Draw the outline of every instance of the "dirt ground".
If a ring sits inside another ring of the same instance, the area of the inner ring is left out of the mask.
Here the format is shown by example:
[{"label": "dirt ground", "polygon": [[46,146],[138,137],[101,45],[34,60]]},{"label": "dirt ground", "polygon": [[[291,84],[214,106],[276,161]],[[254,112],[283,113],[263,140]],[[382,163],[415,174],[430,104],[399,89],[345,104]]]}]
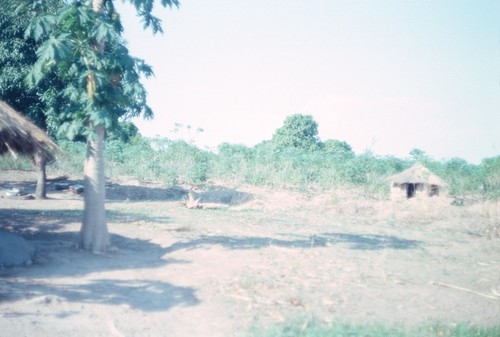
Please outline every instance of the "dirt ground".
[{"label": "dirt ground", "polygon": [[[181,187],[166,189],[154,185],[116,179],[107,185],[108,225],[114,249],[105,254],[97,255],[76,249],[83,205],[81,196],[48,187],[49,200],[27,200],[0,198],[0,231],[16,233],[36,248],[33,264],[0,269],[0,336],[211,336],[245,336],[251,326],[265,326],[298,317],[308,320],[314,317],[324,322],[382,323],[406,327],[439,321],[446,324],[467,323],[484,326],[500,325],[500,205],[468,200],[463,207],[451,206],[451,199],[444,197],[395,201],[377,201],[354,191],[323,192],[267,189],[244,186],[218,189],[212,193],[197,193],[198,201],[215,193],[219,200],[207,200],[207,208],[187,209],[183,201],[188,191]],[[0,186],[3,192],[16,186],[34,192],[33,172],[1,171]],[[224,207],[214,209],[219,201]]]}]

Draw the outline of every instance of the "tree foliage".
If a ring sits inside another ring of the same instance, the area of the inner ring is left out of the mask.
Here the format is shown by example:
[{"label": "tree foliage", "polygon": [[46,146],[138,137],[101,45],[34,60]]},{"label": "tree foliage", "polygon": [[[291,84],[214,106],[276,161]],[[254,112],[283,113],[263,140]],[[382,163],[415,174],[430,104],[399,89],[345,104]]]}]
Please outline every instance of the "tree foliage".
[{"label": "tree foliage", "polygon": [[[24,33],[34,15],[31,6],[18,7],[19,3],[11,1],[0,1],[0,97],[20,112],[24,114],[42,129],[46,129],[54,137],[59,125],[57,121],[57,113],[64,103],[57,94],[62,85],[50,72],[44,80],[40,82],[37,88],[28,87],[25,82],[25,78],[37,59],[36,50],[43,43],[42,39],[36,41],[31,38],[26,38]],[[62,0],[48,0],[33,4],[40,14],[47,14],[54,13],[62,5]]]},{"label": "tree foliage", "polygon": [[449,185],[449,192],[453,195],[462,195],[472,190],[479,190],[481,183],[480,170],[477,169],[475,165],[470,164],[464,159],[455,157],[445,162],[442,169],[442,175],[446,178]]},{"label": "tree foliage", "polygon": [[142,115],[151,118],[152,112],[146,102],[146,92],[140,81],[142,75],[147,77],[153,74],[152,69],[142,60],[131,56],[121,36],[123,28],[111,1],[107,1],[106,11],[102,13],[94,12],[89,1],[85,1],[63,6],[53,14],[35,17],[31,22],[26,32],[26,36],[35,40],[45,39],[37,50],[37,60],[27,78],[28,83],[35,87],[48,74],[53,74],[64,84],[59,93],[68,103],[63,110],[59,111],[61,124],[58,130],[60,134],[72,139],[79,135],[89,136],[92,132],[92,125],[103,125],[107,128],[118,125],[118,119]]},{"label": "tree foliage", "polygon": [[299,148],[307,150],[314,150],[318,149],[320,142],[318,135],[318,124],[316,123],[311,115],[296,114],[287,117],[284,122],[284,124],[281,128],[277,129],[272,139],[272,143],[280,147],[288,147]]},{"label": "tree foliage", "polygon": [[353,157],[354,155],[352,148],[347,142],[334,139],[329,139],[321,144],[321,147],[324,152],[328,154],[337,156],[346,157]]}]

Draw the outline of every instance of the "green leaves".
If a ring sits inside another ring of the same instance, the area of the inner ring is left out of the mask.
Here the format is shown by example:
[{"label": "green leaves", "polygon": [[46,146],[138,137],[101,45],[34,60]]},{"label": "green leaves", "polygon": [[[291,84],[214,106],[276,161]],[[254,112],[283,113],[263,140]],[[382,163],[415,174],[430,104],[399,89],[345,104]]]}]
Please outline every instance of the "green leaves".
[{"label": "green leaves", "polygon": [[[111,1],[106,1],[103,11],[96,14],[88,1],[63,4],[51,14],[40,16],[32,20],[26,32],[26,37],[39,41],[40,45],[36,52],[37,60],[25,80],[35,89],[50,73],[65,85],[59,92],[60,97],[68,103],[64,112],[60,112],[61,122],[61,132],[72,138],[78,135],[90,134],[89,126],[101,124],[108,128],[118,125],[117,120],[123,117],[127,118],[142,115],[147,118],[152,117],[153,112],[146,102],[147,93],[140,81],[142,76],[148,77],[153,75],[153,69],[142,60],[131,56],[121,35],[123,27]],[[154,32],[161,31],[161,23],[152,14],[154,0],[133,0],[131,2],[145,21],[147,26],[152,26]],[[177,1],[161,1],[162,6],[178,5]]]},{"label": "green leaves", "polygon": [[318,148],[320,143],[318,136],[318,124],[316,123],[311,115],[305,115],[297,114],[286,117],[283,127],[277,130],[273,136],[272,142],[279,147],[290,147],[299,148],[307,150],[314,150]]},{"label": "green leaves", "polygon": [[97,43],[102,43],[105,41],[113,40],[114,37],[116,33],[115,28],[111,23],[100,20],[97,20],[96,24],[91,32],[91,36],[95,39]]},{"label": "green leaves", "polygon": [[57,62],[63,60],[67,58],[71,48],[71,42],[69,39],[69,34],[61,34],[57,36],[50,36],[44,44],[39,48],[37,52],[38,58],[37,62],[51,66]]},{"label": "green leaves", "polygon": [[[151,28],[154,34],[158,33],[163,33],[161,25],[161,20],[151,14],[154,8],[154,0],[129,0],[129,3],[133,4],[138,14],[141,18],[144,29]],[[179,7],[180,4],[178,0],[161,0],[160,4],[164,7],[172,7],[174,6]]]},{"label": "green leaves", "polygon": [[62,35],[57,38],[50,36],[38,49],[36,53],[38,57],[38,59],[29,73],[26,78],[27,84],[32,87],[35,87],[45,76],[52,66],[53,66],[59,61],[66,59],[71,48],[67,40],[67,33],[66,35]]},{"label": "green leaves", "polygon": [[51,31],[51,27],[52,27],[55,21],[55,17],[51,15],[46,15],[48,16],[34,18],[32,22],[28,26],[25,32],[25,38],[32,38],[38,41],[43,37],[49,35]]}]

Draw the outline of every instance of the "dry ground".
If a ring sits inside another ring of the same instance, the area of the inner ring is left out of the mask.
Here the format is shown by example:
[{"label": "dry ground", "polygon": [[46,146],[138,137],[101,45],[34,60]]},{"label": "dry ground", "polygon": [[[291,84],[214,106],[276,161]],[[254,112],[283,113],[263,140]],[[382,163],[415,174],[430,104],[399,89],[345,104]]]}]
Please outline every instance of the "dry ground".
[{"label": "dry ground", "polygon": [[[106,254],[96,255],[76,249],[83,204],[81,198],[66,192],[49,191],[49,200],[20,200],[0,198],[0,230],[18,233],[37,249],[34,265],[0,269],[0,336],[225,336],[244,336],[251,325],[266,325],[296,317],[315,317],[325,322],[342,321],[361,323],[375,322],[403,326],[439,321],[448,324],[463,322],[486,326],[500,324],[500,267],[499,210],[496,204],[477,203],[456,207],[445,197],[397,202],[371,200],[349,192],[320,193],[238,187],[224,201],[228,207],[221,209],[186,209],[181,202],[186,192],[181,188],[166,190],[156,186],[114,181],[108,188],[108,223],[114,249]],[[4,172],[0,173],[0,188],[5,189],[20,185],[32,190],[33,172]]]}]

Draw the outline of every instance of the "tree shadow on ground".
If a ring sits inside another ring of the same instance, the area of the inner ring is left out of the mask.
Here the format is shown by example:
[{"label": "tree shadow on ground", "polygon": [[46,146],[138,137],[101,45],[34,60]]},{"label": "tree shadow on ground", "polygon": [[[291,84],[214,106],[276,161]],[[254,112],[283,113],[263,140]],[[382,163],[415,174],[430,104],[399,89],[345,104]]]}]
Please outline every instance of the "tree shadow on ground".
[{"label": "tree shadow on ground", "polygon": [[164,188],[153,186],[142,186],[128,185],[112,183],[108,183],[106,186],[106,199],[110,201],[162,201],[177,201],[185,199],[188,193],[184,188],[176,186]]},{"label": "tree shadow on ground", "polygon": [[193,306],[200,303],[199,299],[195,296],[195,292],[193,288],[175,286],[167,282],[152,280],[140,280],[142,279],[131,280],[98,279],[93,281],[87,285],[79,286],[69,285],[58,286],[58,290],[62,290],[66,299],[70,301],[99,303],[119,305],[124,304],[128,305],[132,308],[147,311],[165,311],[175,306]]},{"label": "tree shadow on ground", "polygon": [[[96,254],[78,249],[79,232],[67,230],[67,225],[81,220],[81,210],[34,210],[0,209],[0,229],[17,234],[36,247],[37,252],[32,266],[0,269],[0,302],[25,300],[48,301],[54,300],[84,303],[94,303],[114,305],[127,305],[134,309],[145,311],[165,311],[175,306],[193,306],[199,303],[195,288],[185,287],[158,280],[133,279],[91,279],[86,282],[78,282],[71,284],[36,280],[49,280],[57,278],[72,278],[102,272],[111,272],[117,270],[138,270],[159,268],[171,264],[181,264],[190,262],[181,260],[165,257],[165,247],[149,240],[128,237],[116,234],[110,234],[111,243],[114,249],[106,254]],[[107,216],[113,221],[132,222],[139,219],[139,214],[110,211]],[[149,223],[161,222],[163,224],[170,222],[169,217],[150,217],[140,214],[140,219]],[[63,317],[72,313],[62,313]]]},{"label": "tree shadow on ground", "polygon": [[170,253],[179,250],[191,250],[210,245],[219,245],[228,249],[257,249],[275,246],[289,248],[308,248],[327,247],[338,244],[347,244],[350,249],[359,250],[403,249],[413,249],[418,247],[422,243],[419,241],[400,238],[394,236],[339,233],[322,233],[322,234],[305,237],[304,236],[288,240],[271,237],[241,237],[219,236],[202,236],[194,240],[183,242],[177,242],[173,244],[165,249],[166,253]]},{"label": "tree shadow on ground", "polygon": [[[117,249],[106,254],[97,255],[77,249],[78,232],[67,230],[66,225],[81,221],[82,210],[34,210],[0,209],[0,229],[16,233],[35,245],[38,251],[34,266],[27,268],[16,268],[9,270],[0,270],[0,302],[25,300],[52,301],[51,297],[69,302],[94,303],[114,305],[127,305],[132,308],[144,311],[166,311],[175,306],[193,306],[199,303],[195,289],[176,285],[160,280],[130,279],[93,279],[75,284],[36,281],[59,278],[73,278],[94,273],[118,270],[136,270],[160,268],[170,264],[190,263],[189,261],[170,258],[169,254],[181,250],[192,250],[208,246],[219,246],[232,250],[251,249],[255,250],[274,246],[290,248],[305,249],[338,245],[346,245],[348,249],[363,250],[398,249],[411,249],[419,247],[422,242],[391,236],[331,232],[311,235],[278,234],[266,237],[250,236],[239,237],[226,235],[210,236],[203,235],[184,241],[179,241],[169,246],[164,246],[148,240],[111,234],[111,242]],[[141,220],[152,223],[168,223],[172,221],[167,217],[149,217],[143,214],[136,214],[128,212],[110,211],[107,216],[114,221],[121,222]]]},{"label": "tree shadow on ground", "polygon": [[[153,267],[166,264],[168,261],[162,258],[165,253],[162,246],[147,240],[127,237],[111,233],[110,237],[112,246],[117,248],[117,252],[106,255],[96,255],[77,249],[77,245],[79,241],[79,233],[75,231],[68,231],[67,226],[71,224],[77,224],[81,222],[83,212],[79,210],[31,210],[11,208],[7,209],[0,209],[0,230],[12,233],[22,237],[37,247],[38,252],[37,261],[44,261],[49,259],[42,254],[52,254],[56,259],[59,255],[63,257],[81,258],[80,267],[70,272],[80,274],[95,271],[95,269],[104,270],[109,270],[125,268],[132,268]],[[172,222],[171,218],[164,216],[149,216],[141,213],[126,212],[111,210],[106,212],[108,223],[133,224],[139,221],[151,224],[159,224],[167,226]],[[115,257],[129,255],[126,259]],[[59,273],[56,269],[52,272]],[[87,269],[86,264],[90,264]]]},{"label": "tree shadow on ground", "polygon": [[[124,201],[130,202],[147,201],[173,201],[185,199],[188,193],[184,188],[177,186],[165,188],[154,186],[141,186],[121,184],[110,182],[106,182],[106,200],[115,202]],[[56,184],[62,182],[72,185],[84,185],[83,180],[62,180],[60,181],[47,182],[46,186],[48,199],[57,197],[74,198],[80,199],[82,195],[76,195],[70,189],[60,190],[56,190]],[[36,181],[0,181],[0,189],[7,190],[14,188],[19,188],[26,194],[34,194],[36,189]]]},{"label": "tree shadow on ground", "polygon": [[102,279],[92,280],[86,284],[61,284],[53,285],[23,280],[8,280],[2,281],[2,288],[8,288],[9,292],[5,294],[0,293],[0,303],[5,301],[12,302],[23,299],[46,304],[62,301],[111,305],[126,305],[133,309],[149,312],[155,312],[166,311],[177,306],[194,306],[200,304],[200,300],[196,297],[196,290],[191,287],[176,286],[170,283],[162,281],[137,279],[131,280]]},{"label": "tree shadow on ground", "polygon": [[159,268],[171,264],[179,264],[190,263],[186,261],[164,257],[165,251],[164,247],[148,240],[144,240],[111,234],[111,241],[113,246],[118,247],[110,253],[97,255],[77,248],[78,232],[40,232],[29,236],[28,242],[34,243],[37,248],[37,254],[34,265],[28,268],[0,269],[0,303],[6,301],[10,302],[24,300],[51,301],[55,300],[82,303],[94,303],[112,305],[127,305],[131,308],[148,312],[166,311],[177,306],[193,306],[201,303],[197,297],[195,288],[179,286],[164,281],[129,278],[121,279],[92,279],[85,283],[76,282],[76,284],[39,281],[49,279],[75,277],[101,272],[111,272],[115,270],[138,270]]},{"label": "tree shadow on ground", "polygon": [[[0,229],[12,232],[21,235],[33,234],[34,233],[55,231],[61,229],[66,225],[70,223],[80,223],[83,217],[83,210],[77,210],[58,209],[42,210],[31,210],[21,209],[5,208],[0,210]],[[164,216],[149,216],[143,213],[135,213],[127,211],[126,212],[114,210],[106,210],[107,221],[111,223],[118,222],[124,224],[140,221],[156,224],[165,224],[171,222],[171,218]]]}]

